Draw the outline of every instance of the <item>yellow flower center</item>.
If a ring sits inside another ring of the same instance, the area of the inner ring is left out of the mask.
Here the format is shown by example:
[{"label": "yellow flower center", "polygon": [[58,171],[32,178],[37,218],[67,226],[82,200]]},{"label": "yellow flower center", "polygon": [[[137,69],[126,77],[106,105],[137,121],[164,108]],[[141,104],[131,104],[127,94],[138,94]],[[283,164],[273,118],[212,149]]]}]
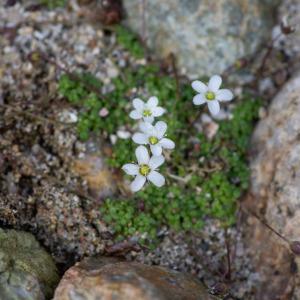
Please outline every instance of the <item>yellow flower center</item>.
[{"label": "yellow flower center", "polygon": [[205,94],[206,98],[206,99],[210,101],[215,99],[215,93],[214,93],[210,91]]},{"label": "yellow flower center", "polygon": [[157,137],[151,136],[149,139],[149,143],[152,145],[154,145],[158,143],[158,138]]},{"label": "yellow flower center", "polygon": [[145,109],[143,112],[143,116],[145,117],[149,117],[153,114],[152,113],[149,109]]},{"label": "yellow flower center", "polygon": [[150,173],[150,167],[148,165],[144,164],[142,166],[141,164],[139,171],[141,175],[146,176]]},{"label": "yellow flower center", "polygon": [[40,54],[37,52],[33,52],[31,55],[31,57],[32,61],[37,62],[40,60]]}]

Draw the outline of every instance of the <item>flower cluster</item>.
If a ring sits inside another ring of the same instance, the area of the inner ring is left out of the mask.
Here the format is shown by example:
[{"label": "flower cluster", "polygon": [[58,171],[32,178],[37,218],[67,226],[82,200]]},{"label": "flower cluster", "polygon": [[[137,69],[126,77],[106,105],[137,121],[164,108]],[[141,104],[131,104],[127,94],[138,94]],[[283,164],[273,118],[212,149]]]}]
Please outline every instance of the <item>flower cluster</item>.
[{"label": "flower cluster", "polygon": [[[122,168],[126,173],[136,177],[131,184],[131,190],[136,193],[143,187],[147,180],[153,183],[155,186],[160,187],[165,184],[165,178],[157,170],[164,162],[163,149],[175,149],[175,143],[171,140],[165,137],[167,129],[167,125],[164,121],[159,121],[153,124],[156,117],[160,117],[165,113],[165,109],[159,106],[157,97],[150,97],[146,103],[139,98],[133,100],[133,104],[134,110],[130,112],[129,116],[133,119],[140,121],[139,127],[140,131],[134,134],[132,138],[135,143],[140,145],[135,152],[137,164],[130,163],[123,166]],[[221,89],[222,79],[219,75],[213,75],[210,79],[207,85],[198,80],[192,82],[192,88],[198,93],[193,99],[194,105],[200,105],[206,103],[211,114],[216,116],[220,111],[220,102],[232,101],[233,97],[233,93],[228,89]],[[149,151],[152,155],[150,158]]]},{"label": "flower cluster", "polygon": [[[133,105],[134,109],[130,114],[131,118],[140,121],[139,127],[140,131],[134,134],[132,138],[135,143],[141,145],[137,147],[135,152],[137,164],[130,163],[123,166],[122,169],[129,175],[136,176],[130,186],[133,192],[137,192],[143,187],[147,180],[154,184],[155,186],[160,187],[165,184],[165,178],[157,170],[164,162],[163,149],[174,149],[175,145],[173,141],[165,137],[167,129],[167,124],[161,120],[153,124],[155,117],[160,117],[165,113],[165,109],[159,106],[157,97],[150,97],[146,103],[139,99],[133,99]],[[149,152],[153,155],[150,157]],[[149,150],[147,148],[148,145]]]}]

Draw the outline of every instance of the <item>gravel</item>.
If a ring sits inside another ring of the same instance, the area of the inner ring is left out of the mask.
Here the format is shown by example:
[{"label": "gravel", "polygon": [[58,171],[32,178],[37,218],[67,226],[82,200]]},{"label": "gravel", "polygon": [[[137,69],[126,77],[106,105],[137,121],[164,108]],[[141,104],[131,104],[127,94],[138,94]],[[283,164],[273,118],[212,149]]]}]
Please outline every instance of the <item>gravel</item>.
[{"label": "gravel", "polygon": [[[95,152],[100,151],[103,145],[94,137],[88,143],[78,142],[75,126],[78,119],[77,112],[57,94],[57,81],[63,69],[80,72],[89,72],[95,75],[103,84],[101,92],[105,94],[114,90],[112,79],[122,73],[123,68],[147,63],[144,59],[137,61],[118,45],[114,33],[107,34],[99,24],[93,25],[81,18],[80,9],[75,1],[71,0],[66,13],[65,9],[47,10],[48,9],[29,10],[30,3],[23,4],[17,3],[5,8],[6,1],[0,0],[0,104],[5,106],[0,108],[0,225],[31,231],[52,254],[62,271],[84,256],[88,255],[103,254],[106,246],[112,244],[112,232],[101,220],[99,209],[102,200],[89,197],[89,191],[86,180],[73,171],[71,161],[87,157],[90,153],[90,145],[93,143]],[[207,225],[201,233],[185,235],[170,232],[165,228],[161,228],[159,245],[155,250],[138,252],[132,251],[127,255],[127,259],[140,261],[149,264],[157,264],[193,274],[206,283],[209,288],[217,282],[223,281],[227,266],[226,257],[225,235],[221,225],[217,221],[207,220]],[[249,263],[241,232],[236,228],[231,228],[228,233],[234,258],[232,265],[232,279],[229,285],[232,292],[239,299],[251,299],[251,292],[259,278]],[[209,117],[204,114],[197,125],[211,139],[216,133],[219,126]],[[267,78],[261,82],[260,87],[262,93],[275,89],[273,80]],[[121,127],[118,132],[110,137],[113,144],[118,138],[130,138],[130,133]],[[41,52],[46,59],[31,60],[32,53]],[[109,113],[104,106],[99,112],[99,117],[106,117]],[[222,111],[221,119],[230,118],[230,112]]]}]

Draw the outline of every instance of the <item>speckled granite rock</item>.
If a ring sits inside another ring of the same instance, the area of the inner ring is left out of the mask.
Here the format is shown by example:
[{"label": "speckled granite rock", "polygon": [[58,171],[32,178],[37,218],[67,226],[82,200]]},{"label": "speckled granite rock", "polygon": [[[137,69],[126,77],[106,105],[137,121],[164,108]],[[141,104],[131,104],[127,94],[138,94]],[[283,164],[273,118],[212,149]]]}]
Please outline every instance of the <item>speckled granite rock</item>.
[{"label": "speckled granite rock", "polygon": [[[274,99],[269,110],[268,116],[258,124],[253,137],[253,149],[251,166],[252,176],[252,184],[251,193],[246,202],[250,209],[255,210],[257,214],[261,214],[269,224],[290,240],[300,240],[300,141],[299,137],[300,129],[300,72],[288,82]],[[295,274],[295,263],[300,263],[291,254],[287,246],[254,218],[250,217],[248,221],[246,242],[251,251],[252,258],[260,277],[257,286],[257,299],[263,300],[278,299],[300,299],[300,280],[299,275]],[[290,298],[293,292],[295,298]]]},{"label": "speckled granite rock", "polygon": [[209,295],[203,285],[188,275],[158,267],[145,265],[133,262],[123,262],[117,259],[111,258],[87,258],[74,266],[66,272],[55,293],[54,300],[94,300],[98,299],[107,300],[130,300],[134,299],[145,300],[179,300],[183,299],[196,300],[212,300],[216,298]]},{"label": "speckled granite rock", "polygon": [[75,5],[76,0],[68,0],[67,8],[50,9],[31,6],[39,1],[18,1],[15,5],[9,7],[5,6],[6,0],[0,0],[0,101],[22,110],[30,110],[33,115],[56,121],[49,123],[18,113],[0,106],[0,223],[18,229],[24,229],[34,232],[35,236],[45,245],[60,266],[73,265],[73,260],[78,260],[83,256],[91,256],[103,252],[106,241],[111,239],[110,229],[106,228],[99,210],[101,198],[110,196],[118,182],[106,168],[104,162],[105,158],[100,149],[104,145],[98,141],[99,135],[85,143],[80,142],[76,131],[79,115],[58,93],[58,79],[63,72],[50,63],[46,63],[38,53],[48,53],[53,61],[72,72],[80,73],[85,72],[93,74],[103,83],[102,90],[103,94],[113,91],[112,78],[118,76],[124,66],[136,68],[138,62],[127,55],[115,41],[115,35],[106,36],[101,28],[94,26],[78,17],[82,9]]},{"label": "speckled granite rock", "polygon": [[[145,35],[150,46],[161,56],[166,56],[172,52],[176,54],[180,67],[186,69],[189,75],[209,75],[222,72],[238,58],[253,52],[268,34],[272,23],[272,10],[278,1],[258,0],[241,1],[237,0],[223,0],[215,1],[205,0],[201,1],[195,0],[147,0]],[[142,0],[125,0],[124,5],[127,12],[129,25],[137,32],[143,33]]]},{"label": "speckled granite rock", "polygon": [[[300,50],[300,25],[299,27],[300,21],[300,0],[286,0],[279,6],[278,13],[278,19],[279,23],[285,16],[289,24],[297,30],[294,33],[287,36],[282,36],[276,44],[277,48],[278,48],[288,55],[293,61],[293,62],[297,63],[299,69],[300,62],[299,64]],[[273,31],[274,38],[279,33],[280,27],[276,26]]]},{"label": "speckled granite rock", "polygon": [[39,244],[32,235],[26,232],[20,232],[13,230],[4,230],[0,229],[0,299],[7,300],[39,300],[48,299],[52,296],[53,290],[59,279],[55,265],[50,255],[45,250],[41,248]]}]

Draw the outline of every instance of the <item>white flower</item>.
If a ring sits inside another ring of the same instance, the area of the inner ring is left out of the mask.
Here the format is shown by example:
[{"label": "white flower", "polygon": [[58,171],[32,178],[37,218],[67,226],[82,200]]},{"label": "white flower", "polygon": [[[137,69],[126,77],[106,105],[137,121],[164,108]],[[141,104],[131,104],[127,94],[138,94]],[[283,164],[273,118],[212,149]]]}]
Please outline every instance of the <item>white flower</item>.
[{"label": "white flower", "polygon": [[208,108],[212,115],[217,115],[220,110],[220,106],[219,102],[227,101],[231,101],[233,98],[233,93],[228,89],[220,89],[222,83],[222,79],[219,75],[215,75],[210,78],[208,85],[207,85],[200,81],[196,81],[192,82],[192,88],[199,93],[193,99],[193,103],[196,105],[200,105],[206,103],[208,104]]},{"label": "white flower", "polygon": [[143,133],[135,133],[132,138],[135,143],[139,144],[150,145],[150,148],[153,155],[157,156],[162,154],[162,149],[174,149],[175,147],[175,143],[171,140],[167,138],[164,137],[165,134],[167,130],[167,125],[166,123],[162,121],[158,121],[154,126],[152,124],[144,122],[140,124],[140,128],[142,132]]},{"label": "white flower", "polygon": [[145,146],[139,146],[135,152],[138,164],[125,164],[122,168],[128,175],[136,176],[134,180],[130,186],[132,191],[135,192],[139,191],[144,185],[147,179],[148,180],[158,187],[162,187],[165,183],[165,178],[160,173],[155,170],[163,164],[165,160],[163,156],[152,156],[150,159],[148,151]]},{"label": "white flower", "polygon": [[137,120],[142,119],[146,122],[150,122],[151,124],[154,120],[154,117],[158,117],[163,115],[165,111],[162,107],[158,106],[158,98],[156,97],[150,97],[147,103],[143,102],[142,100],[137,98],[133,100],[133,106],[135,110],[131,111],[129,116],[133,119]]}]

